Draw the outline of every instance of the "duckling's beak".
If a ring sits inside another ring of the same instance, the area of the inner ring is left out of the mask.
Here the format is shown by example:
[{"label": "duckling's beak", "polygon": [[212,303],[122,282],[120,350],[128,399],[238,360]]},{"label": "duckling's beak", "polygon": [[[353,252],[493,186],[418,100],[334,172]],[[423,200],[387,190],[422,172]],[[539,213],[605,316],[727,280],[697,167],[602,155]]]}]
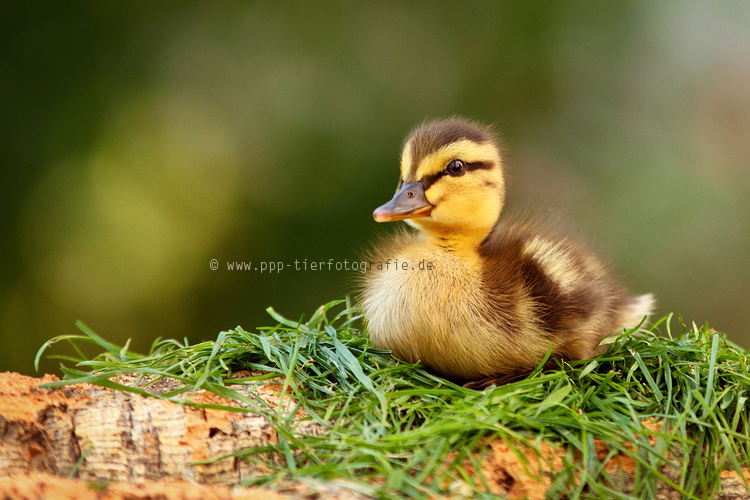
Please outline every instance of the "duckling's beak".
[{"label": "duckling's beak", "polygon": [[373,213],[374,219],[378,222],[382,222],[397,221],[412,218],[429,216],[434,207],[426,199],[422,181],[403,185],[389,202],[377,208]]}]

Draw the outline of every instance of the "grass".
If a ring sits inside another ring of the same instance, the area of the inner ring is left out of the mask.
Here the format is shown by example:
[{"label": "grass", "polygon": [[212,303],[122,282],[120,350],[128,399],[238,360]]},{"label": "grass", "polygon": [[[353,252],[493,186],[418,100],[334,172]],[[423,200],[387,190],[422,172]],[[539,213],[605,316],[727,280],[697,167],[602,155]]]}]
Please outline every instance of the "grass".
[{"label": "grass", "polygon": [[[237,454],[251,460],[263,461],[271,454],[287,458],[273,473],[252,482],[265,485],[283,478],[345,478],[357,482],[368,495],[385,498],[426,498],[456,490],[477,498],[487,497],[488,478],[470,479],[467,464],[482,472],[479,463],[490,439],[502,438],[532,474],[552,459],[542,444],[550,444],[558,450],[557,466],[549,463],[548,498],[654,498],[660,480],[681,492],[685,498],[708,499],[720,488],[722,470],[746,467],[750,453],[748,397],[750,393],[749,351],[745,351],[705,325],[687,327],[680,322],[679,332],[672,331],[673,316],[662,319],[651,331],[633,329],[613,339],[606,353],[592,359],[567,363],[550,372],[535,371],[528,379],[480,392],[461,387],[433,375],[420,366],[398,362],[386,351],[370,348],[357,308],[337,300],[319,308],[309,320],[290,321],[268,308],[277,325],[248,332],[240,328],[220,333],[216,340],[192,345],[171,340],[155,340],[148,355],[138,354],[108,342],[79,322],[83,335],[57,337],[42,345],[35,362],[50,345],[64,340],[72,344],[78,356],[54,356],[75,363],[77,368],[63,367],[65,379],[50,386],[87,382],[147,395],[147,388],[124,386],[110,380],[121,373],[178,379],[183,388],[158,396],[180,402],[179,393],[201,388],[242,403],[244,410],[264,414],[278,430],[279,445],[249,449]],[[295,423],[288,415],[242,395],[231,386],[259,383],[272,377],[283,378],[282,392],[329,432],[319,437],[295,434]],[[618,478],[608,472],[607,463],[625,455],[635,465],[634,492],[623,493]],[[78,346],[83,341],[98,344],[105,352],[87,360]],[[239,370],[263,371],[267,375],[228,379]]]}]

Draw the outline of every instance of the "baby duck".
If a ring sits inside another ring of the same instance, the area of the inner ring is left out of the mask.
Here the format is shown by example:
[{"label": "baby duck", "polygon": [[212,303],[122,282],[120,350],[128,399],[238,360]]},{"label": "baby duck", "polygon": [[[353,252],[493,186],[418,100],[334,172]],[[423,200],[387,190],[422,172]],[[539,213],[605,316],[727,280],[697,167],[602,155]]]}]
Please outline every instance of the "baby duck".
[{"label": "baby duck", "polygon": [[404,232],[381,244],[369,255],[370,267],[363,279],[361,300],[372,346],[391,350],[397,358],[410,362],[420,362],[441,375],[479,388],[533,370],[551,348],[554,357],[565,360],[584,359],[599,353],[598,341],[619,329],[637,326],[654,309],[653,295],[628,296],[593,255],[564,236],[557,235],[525,221],[515,222],[499,218],[506,198],[502,158],[496,140],[488,128],[460,118],[422,123],[407,137],[402,150],[400,166],[401,175],[394,198],[374,211],[373,218],[379,222],[405,220],[419,231]]}]

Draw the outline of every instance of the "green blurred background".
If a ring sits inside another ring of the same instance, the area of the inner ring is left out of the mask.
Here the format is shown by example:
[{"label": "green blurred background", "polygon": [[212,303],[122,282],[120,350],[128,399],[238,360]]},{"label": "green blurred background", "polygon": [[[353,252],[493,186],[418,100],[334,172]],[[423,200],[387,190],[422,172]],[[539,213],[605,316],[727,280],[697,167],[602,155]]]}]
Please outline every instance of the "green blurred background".
[{"label": "green blurred background", "polygon": [[[146,350],[156,336],[202,340],[239,324],[248,329],[273,323],[264,311],[268,305],[293,318],[353,290],[355,272],[285,270],[278,274],[227,270],[226,261],[351,260],[383,231],[371,218],[373,208],[390,198],[396,184],[399,147],[407,131],[426,118],[459,114],[495,124],[505,138],[512,207],[545,207],[579,228],[609,259],[634,292],[656,292],[659,316],[673,311],[696,323],[706,322],[750,348],[750,3],[746,2],[509,2],[310,3],[262,2],[14,2],[0,8],[0,253],[0,369],[32,373],[34,353],[47,338],[76,332],[74,320],[81,319],[101,335],[121,343],[131,336],[135,350]],[[44,361],[42,370],[56,372],[58,361]]]}]

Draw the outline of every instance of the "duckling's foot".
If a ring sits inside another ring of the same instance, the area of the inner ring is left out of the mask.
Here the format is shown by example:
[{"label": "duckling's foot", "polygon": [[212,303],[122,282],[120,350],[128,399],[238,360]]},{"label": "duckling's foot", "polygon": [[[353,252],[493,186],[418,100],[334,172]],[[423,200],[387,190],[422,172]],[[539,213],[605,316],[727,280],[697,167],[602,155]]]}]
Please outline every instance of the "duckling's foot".
[{"label": "duckling's foot", "polygon": [[481,379],[470,381],[463,384],[463,387],[481,391],[492,386],[498,386],[522,380],[531,374],[531,371],[526,371],[524,372],[520,372],[493,376]]}]

